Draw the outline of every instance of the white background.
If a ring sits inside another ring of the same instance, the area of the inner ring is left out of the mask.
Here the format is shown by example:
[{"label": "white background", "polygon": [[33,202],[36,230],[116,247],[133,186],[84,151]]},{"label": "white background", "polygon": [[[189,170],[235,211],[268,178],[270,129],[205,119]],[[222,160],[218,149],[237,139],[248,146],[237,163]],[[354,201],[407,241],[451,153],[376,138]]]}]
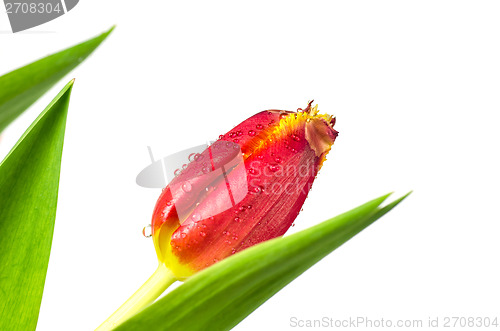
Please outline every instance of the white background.
[{"label": "white background", "polygon": [[254,113],[271,108],[294,110],[314,98],[323,112],[337,115],[339,136],[291,233],[304,229],[387,192],[395,191],[397,196],[415,190],[403,204],[302,275],[237,326],[235,330],[291,330],[290,317],[302,319],[365,317],[376,319],[423,319],[449,316],[500,317],[499,212],[500,38],[500,3],[496,1],[367,1],[241,2],[105,1],[85,0],[61,18],[22,33],[10,34],[6,13],[0,13],[0,74],[103,32],[115,23],[118,27],[96,52],[4,131],[0,147],[2,158],[32,121],[71,78],[76,77],[67,124],[56,226],[43,300],[37,330],[90,330],[96,327],[140,286],[157,267],[152,241],[141,236],[142,227],[149,222],[159,191],[137,187],[134,177],[149,163],[148,144],[159,157],[214,139]]}]

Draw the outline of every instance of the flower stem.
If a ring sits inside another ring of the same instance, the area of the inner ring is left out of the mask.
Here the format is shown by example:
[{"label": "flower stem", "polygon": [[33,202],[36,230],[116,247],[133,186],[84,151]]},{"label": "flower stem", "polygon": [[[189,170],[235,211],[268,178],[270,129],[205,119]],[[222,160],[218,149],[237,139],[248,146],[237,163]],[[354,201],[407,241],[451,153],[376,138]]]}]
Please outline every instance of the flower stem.
[{"label": "flower stem", "polygon": [[98,331],[104,331],[111,330],[144,308],[156,299],[173,283],[177,280],[172,272],[162,263],[160,263],[157,269],[147,281],[124,303],[105,321],[95,330]]}]

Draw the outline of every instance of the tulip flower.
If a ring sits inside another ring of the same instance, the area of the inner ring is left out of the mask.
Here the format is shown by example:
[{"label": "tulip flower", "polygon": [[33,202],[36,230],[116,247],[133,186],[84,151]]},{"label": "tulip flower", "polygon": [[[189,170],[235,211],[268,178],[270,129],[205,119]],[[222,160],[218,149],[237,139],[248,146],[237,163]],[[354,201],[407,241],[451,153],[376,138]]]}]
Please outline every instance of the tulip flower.
[{"label": "tulip flower", "polygon": [[175,280],[184,280],[199,271],[233,254],[264,241],[281,236],[290,228],[299,213],[315,178],[338,134],[334,127],[335,117],[318,113],[317,106],[311,108],[312,100],[305,109],[299,109],[295,112],[275,110],[262,111],[239,124],[212,144],[201,153],[194,156],[193,161],[177,171],[177,175],[162,192],[155,206],[152,219],[152,235],[159,263],[157,271],[108,321],[108,328],[117,325],[125,316],[129,316],[155,299]]}]

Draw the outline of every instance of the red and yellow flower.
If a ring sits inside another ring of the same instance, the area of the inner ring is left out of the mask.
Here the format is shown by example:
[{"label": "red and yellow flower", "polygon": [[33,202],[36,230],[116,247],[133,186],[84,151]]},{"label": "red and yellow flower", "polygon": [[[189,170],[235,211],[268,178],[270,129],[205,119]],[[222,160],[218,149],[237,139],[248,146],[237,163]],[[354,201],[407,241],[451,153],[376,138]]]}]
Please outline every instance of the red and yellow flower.
[{"label": "red and yellow flower", "polygon": [[179,280],[183,280],[200,270],[244,249],[264,241],[283,235],[293,223],[303,204],[314,180],[338,134],[334,128],[335,118],[329,115],[322,115],[310,102],[307,107],[296,112],[273,110],[263,111],[249,118],[235,127],[197,156],[163,191],[156,204],[152,220],[153,238],[159,262],[165,264]]}]

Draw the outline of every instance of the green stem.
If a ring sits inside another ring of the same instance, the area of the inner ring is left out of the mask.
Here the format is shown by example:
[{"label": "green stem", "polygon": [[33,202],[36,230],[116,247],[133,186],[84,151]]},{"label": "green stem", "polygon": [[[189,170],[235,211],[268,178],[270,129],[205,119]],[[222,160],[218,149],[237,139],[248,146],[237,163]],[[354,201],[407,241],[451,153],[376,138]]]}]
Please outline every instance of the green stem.
[{"label": "green stem", "polygon": [[161,262],[158,267],[151,277],[119,308],[105,321],[95,330],[98,331],[104,331],[111,330],[144,308],[156,299],[173,283],[177,280],[172,272]]}]

